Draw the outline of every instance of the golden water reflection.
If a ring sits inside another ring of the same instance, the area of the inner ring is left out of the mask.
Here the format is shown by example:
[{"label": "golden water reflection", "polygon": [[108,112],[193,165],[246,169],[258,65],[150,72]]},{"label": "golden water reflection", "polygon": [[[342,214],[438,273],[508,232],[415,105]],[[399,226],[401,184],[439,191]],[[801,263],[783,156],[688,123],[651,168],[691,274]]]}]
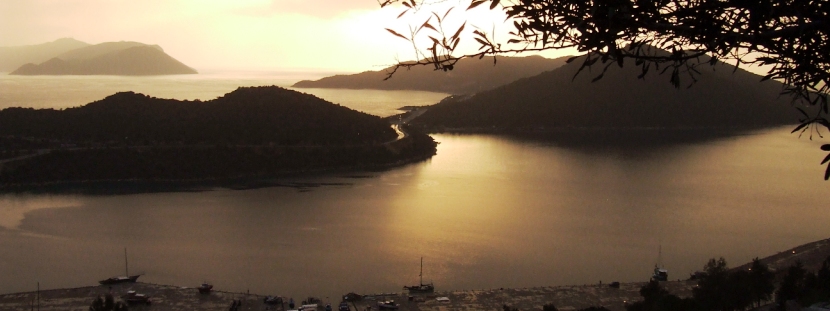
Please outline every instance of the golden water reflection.
[{"label": "golden water reflection", "polygon": [[[693,144],[622,148],[563,146],[543,141],[520,141],[488,135],[435,135],[440,144],[437,156],[428,161],[382,172],[364,172],[360,178],[339,175],[291,179],[298,182],[335,182],[341,185],[314,188],[309,191],[280,187],[236,191],[220,190],[197,193],[161,193],[113,196],[1,195],[4,215],[26,215],[22,220],[4,222],[0,231],[0,248],[16,251],[0,253],[0,293],[30,289],[19,280],[40,281],[44,288],[88,285],[123,271],[122,249],[129,248],[131,271],[146,273],[143,281],[192,287],[210,279],[220,289],[302,297],[310,295],[333,297],[349,291],[364,293],[399,291],[403,285],[418,283],[419,259],[424,257],[424,281],[434,281],[439,290],[533,286],[647,280],[662,244],[664,265],[670,269],[670,278],[684,278],[712,257],[724,256],[733,266],[799,244],[828,237],[822,226],[830,221],[825,202],[830,190],[820,176],[818,143],[794,139],[785,128]],[[31,234],[58,237],[62,239],[45,239]]]}]

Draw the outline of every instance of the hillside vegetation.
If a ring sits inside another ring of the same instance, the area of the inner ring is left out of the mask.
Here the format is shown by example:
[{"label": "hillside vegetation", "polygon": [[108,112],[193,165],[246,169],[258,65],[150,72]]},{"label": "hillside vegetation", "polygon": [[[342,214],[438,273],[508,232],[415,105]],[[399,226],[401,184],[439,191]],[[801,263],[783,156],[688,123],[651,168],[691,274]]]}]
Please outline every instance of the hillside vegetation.
[{"label": "hillside vegetation", "polygon": [[762,77],[740,69],[734,72],[734,66],[720,63],[712,67],[704,65],[699,68],[698,82],[687,88],[691,80],[681,81],[681,88],[674,88],[668,83],[669,74],[661,75],[654,68],[643,79],[637,79],[641,69],[632,63],[626,63],[624,67],[611,66],[600,80],[592,82],[602,68],[586,69],[574,78],[582,62],[580,58],[562,67],[530,78],[525,78],[495,89],[469,96],[459,96],[448,98],[433,106],[413,122],[434,131],[453,129],[540,131],[560,129],[674,129],[755,128],[795,123],[798,119],[797,111],[790,106],[790,99],[778,97],[783,85],[775,81],[759,82]]},{"label": "hillside vegetation", "polygon": [[49,109],[9,108],[0,110],[0,155],[0,159],[17,159],[0,164],[0,189],[25,185],[37,185],[60,182],[142,180],[181,180],[224,179],[251,176],[274,176],[282,173],[397,165],[432,156],[435,152],[435,144],[429,136],[412,132],[407,138],[395,140],[398,136],[386,120],[325,101],[314,96],[277,87],[240,88],[212,101],[184,101],[155,98],[131,92],[119,93],[81,107],[59,110]]}]

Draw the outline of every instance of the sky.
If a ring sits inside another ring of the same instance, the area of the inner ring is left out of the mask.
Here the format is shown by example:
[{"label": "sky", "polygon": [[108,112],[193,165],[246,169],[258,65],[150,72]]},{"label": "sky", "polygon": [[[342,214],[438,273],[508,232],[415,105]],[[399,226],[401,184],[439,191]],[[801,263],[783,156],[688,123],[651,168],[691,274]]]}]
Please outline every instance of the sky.
[{"label": "sky", "polygon": [[[386,27],[405,33],[410,25],[421,24],[430,12],[426,10],[396,18],[402,10],[400,6],[381,9],[376,0],[58,0],[0,0],[0,46],[28,45],[49,42],[61,38],[69,37],[92,44],[113,41],[133,41],[160,45],[169,55],[198,70],[216,69],[261,70],[321,70],[347,72],[378,70],[401,61],[416,58],[411,43],[387,33]],[[472,11],[454,10],[456,19],[447,21],[447,29],[457,28],[464,19],[474,20],[482,29],[490,29],[503,19],[499,13],[480,8]],[[441,12],[450,6],[459,4],[458,0],[446,0],[429,9]]]}]

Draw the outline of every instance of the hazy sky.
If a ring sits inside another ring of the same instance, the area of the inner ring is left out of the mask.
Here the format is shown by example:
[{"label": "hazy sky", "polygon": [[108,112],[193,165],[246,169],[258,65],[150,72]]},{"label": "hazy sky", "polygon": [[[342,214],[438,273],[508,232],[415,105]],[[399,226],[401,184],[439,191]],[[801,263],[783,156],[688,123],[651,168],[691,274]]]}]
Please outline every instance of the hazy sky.
[{"label": "hazy sky", "polygon": [[[110,41],[134,41],[160,45],[168,54],[197,69],[231,68],[242,69],[319,69],[343,71],[376,70],[402,60],[414,59],[414,53],[408,43],[387,33],[385,27],[404,30],[408,24],[422,23],[421,17],[397,20],[398,8],[380,10],[376,0],[0,0],[0,46],[39,44],[68,36],[92,44]],[[452,0],[443,3],[458,4]]]}]

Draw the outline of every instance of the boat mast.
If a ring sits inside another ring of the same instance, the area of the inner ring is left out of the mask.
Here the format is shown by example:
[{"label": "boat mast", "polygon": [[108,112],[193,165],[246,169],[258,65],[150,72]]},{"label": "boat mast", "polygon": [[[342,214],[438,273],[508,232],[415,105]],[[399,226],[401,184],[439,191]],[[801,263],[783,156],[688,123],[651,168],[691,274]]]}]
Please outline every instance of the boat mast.
[{"label": "boat mast", "polygon": [[657,261],[655,266],[658,267],[662,268],[662,245],[659,245],[658,248],[658,256]]},{"label": "boat mast", "polygon": [[125,258],[125,276],[129,277],[128,269],[127,252],[126,248],[124,248]]},{"label": "boat mast", "polygon": [[423,273],[423,257],[421,257],[421,264],[419,276],[420,278],[420,285],[423,285],[422,275]]}]

